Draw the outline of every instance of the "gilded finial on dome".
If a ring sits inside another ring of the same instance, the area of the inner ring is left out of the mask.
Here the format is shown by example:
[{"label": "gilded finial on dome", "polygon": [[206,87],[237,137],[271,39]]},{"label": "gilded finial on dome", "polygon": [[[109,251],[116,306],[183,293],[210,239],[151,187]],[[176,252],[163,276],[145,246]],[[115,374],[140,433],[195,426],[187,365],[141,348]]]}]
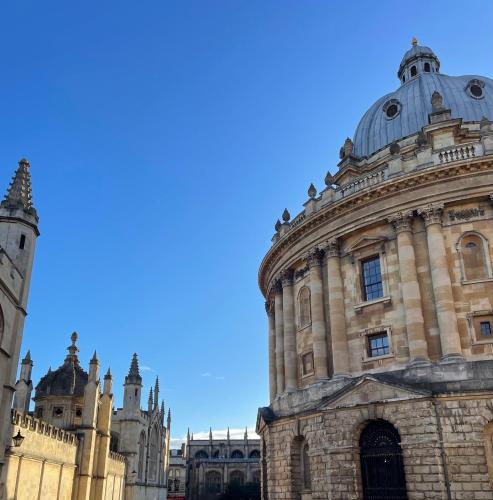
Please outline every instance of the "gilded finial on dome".
[{"label": "gilded finial on dome", "polygon": [[412,43],[412,46],[416,46],[418,43],[418,42],[417,38],[413,36],[411,43]]}]

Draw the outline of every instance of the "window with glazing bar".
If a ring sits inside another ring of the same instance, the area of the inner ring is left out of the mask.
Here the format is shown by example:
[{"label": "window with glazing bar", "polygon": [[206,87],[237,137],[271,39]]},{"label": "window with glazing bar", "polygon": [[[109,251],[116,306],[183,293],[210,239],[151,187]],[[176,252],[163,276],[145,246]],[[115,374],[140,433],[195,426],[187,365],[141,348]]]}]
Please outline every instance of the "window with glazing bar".
[{"label": "window with glazing bar", "polygon": [[365,301],[368,301],[383,297],[383,289],[380,262],[379,256],[373,256],[373,257],[363,260],[361,264],[362,268],[363,292],[363,297]]},{"label": "window with glazing bar", "polygon": [[385,355],[389,354],[389,341],[388,336],[386,332],[382,332],[374,334],[367,336],[367,341],[368,357],[376,357]]}]

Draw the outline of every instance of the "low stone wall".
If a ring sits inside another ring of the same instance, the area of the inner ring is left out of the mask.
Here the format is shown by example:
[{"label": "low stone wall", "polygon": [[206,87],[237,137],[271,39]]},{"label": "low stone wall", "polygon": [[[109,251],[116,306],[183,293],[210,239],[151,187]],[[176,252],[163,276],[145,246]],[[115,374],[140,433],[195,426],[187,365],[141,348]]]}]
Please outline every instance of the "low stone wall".
[{"label": "low stone wall", "polygon": [[13,412],[11,432],[13,437],[19,430],[24,439],[20,447],[13,447],[7,451],[5,465],[2,471],[0,498],[7,500],[27,500],[34,499],[71,500],[76,466],[76,458],[78,441],[75,434],[62,430],[32,417]]},{"label": "low stone wall", "polygon": [[124,498],[125,467],[125,460],[124,456],[110,451],[110,455],[108,459],[108,470],[105,493],[105,500],[120,500]]}]

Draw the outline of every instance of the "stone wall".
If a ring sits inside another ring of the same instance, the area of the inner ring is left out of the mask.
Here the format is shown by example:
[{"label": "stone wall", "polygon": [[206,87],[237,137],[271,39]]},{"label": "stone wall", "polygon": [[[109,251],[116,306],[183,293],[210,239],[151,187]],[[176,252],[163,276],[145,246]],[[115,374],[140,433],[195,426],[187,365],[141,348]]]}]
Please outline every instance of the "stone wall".
[{"label": "stone wall", "polygon": [[125,478],[125,461],[124,457],[111,451],[108,460],[108,472],[106,481],[105,500],[120,500],[124,498]]},{"label": "stone wall", "polygon": [[313,499],[354,500],[362,498],[359,439],[362,430],[370,420],[383,419],[393,424],[400,434],[407,488],[409,500],[420,499],[493,499],[493,492],[491,478],[493,460],[491,438],[493,430],[493,405],[492,394],[482,396],[426,397],[412,400],[381,403],[323,410],[295,418],[283,418],[266,426],[262,434],[265,441],[267,453],[267,492],[269,500],[284,499],[300,499],[299,488],[295,480],[299,475],[295,469],[295,439],[301,436],[308,442],[312,485],[311,491],[302,495]]},{"label": "stone wall", "polygon": [[55,500],[71,500],[76,466],[76,457],[78,440],[74,434],[52,426],[34,418],[14,413],[12,429],[12,435],[16,435],[19,430],[24,439],[20,447],[13,447],[6,453],[6,462],[2,472],[2,492],[4,500],[27,500],[32,499]]}]

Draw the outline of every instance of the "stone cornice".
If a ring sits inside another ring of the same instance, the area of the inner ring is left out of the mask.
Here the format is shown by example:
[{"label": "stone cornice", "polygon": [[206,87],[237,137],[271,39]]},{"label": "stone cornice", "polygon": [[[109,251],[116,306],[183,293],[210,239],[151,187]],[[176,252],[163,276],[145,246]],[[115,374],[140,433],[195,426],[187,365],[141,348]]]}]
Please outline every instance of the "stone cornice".
[{"label": "stone cornice", "polygon": [[260,266],[258,277],[259,288],[265,296],[267,288],[266,280],[269,273],[285,252],[295,244],[300,241],[309,233],[357,208],[367,206],[373,202],[392,195],[396,193],[434,184],[444,180],[465,175],[469,175],[480,171],[493,169],[493,156],[489,155],[479,158],[475,158],[473,162],[469,160],[458,161],[440,166],[432,167],[387,180],[371,188],[363,190],[330,204],[309,216],[298,225],[294,227],[270,249],[264,258]]}]

